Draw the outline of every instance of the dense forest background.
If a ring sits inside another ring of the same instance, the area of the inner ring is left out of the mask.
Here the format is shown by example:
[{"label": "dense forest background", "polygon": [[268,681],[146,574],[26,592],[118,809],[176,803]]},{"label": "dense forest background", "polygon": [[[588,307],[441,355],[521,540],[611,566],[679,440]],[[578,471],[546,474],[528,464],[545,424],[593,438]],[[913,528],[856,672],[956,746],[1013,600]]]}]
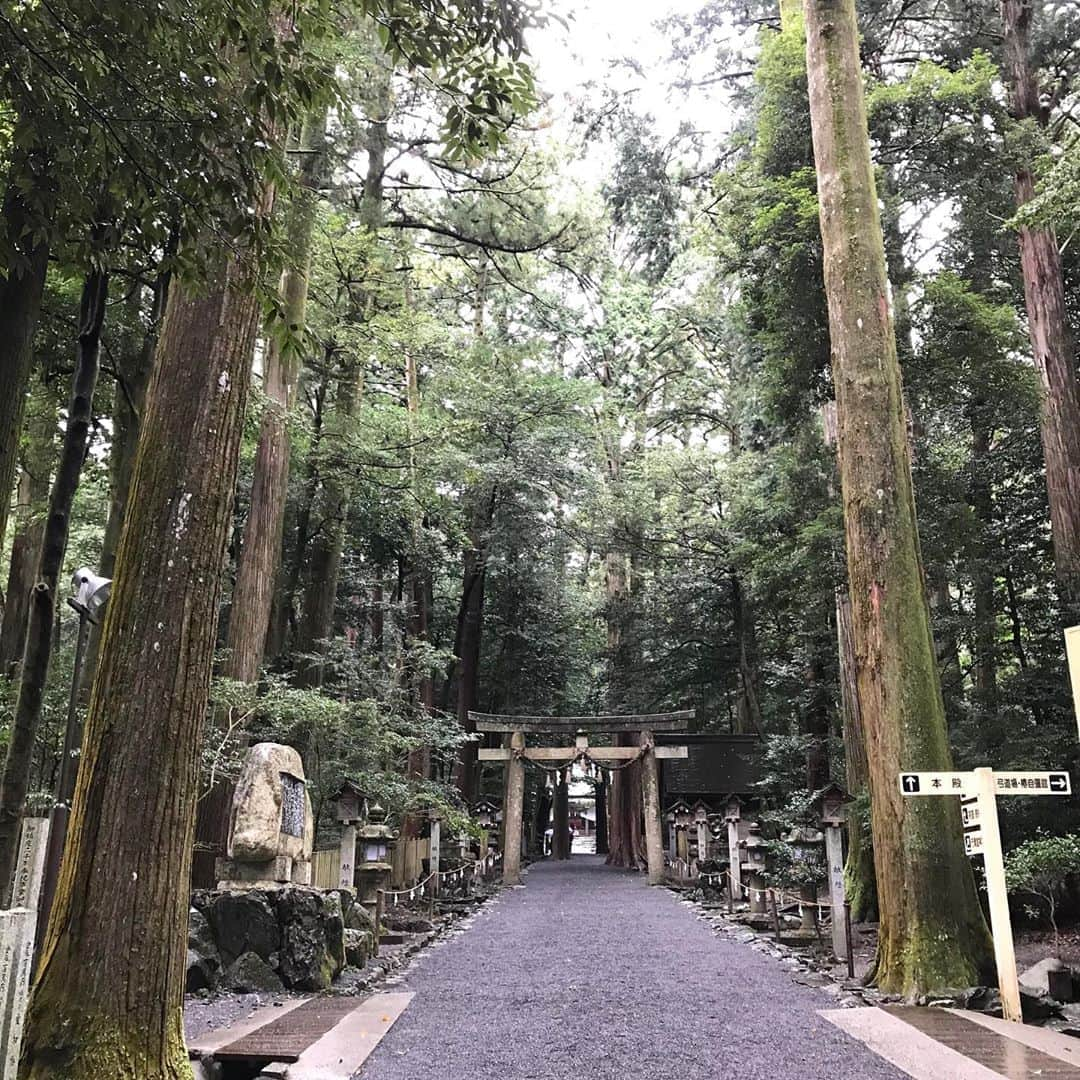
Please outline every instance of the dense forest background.
[{"label": "dense forest background", "polygon": [[[379,794],[395,814],[433,802],[453,813],[502,781],[497,769],[482,777],[465,737],[467,711],[575,714],[696,708],[701,729],[762,734],[778,820],[796,820],[829,775],[844,783],[844,534],[830,412],[829,341],[801,24],[783,26],[776,5],[716,0],[692,15],[663,21],[667,113],[649,114],[623,80],[658,77],[627,62],[575,100],[539,97],[532,110],[491,131],[422,68],[389,58],[364,20],[334,35],[322,60],[336,71],[336,94],[284,119],[289,131],[273,221],[262,236],[261,316],[230,535],[213,695],[203,755],[201,843],[214,847],[213,800],[251,737],[283,739],[302,749],[318,816],[346,774]],[[859,3],[871,130],[907,403],[923,556],[956,767],[1075,768],[1078,750],[1061,630],[1077,620],[1055,564],[1040,429],[1040,385],[1029,347],[1015,217],[1017,160],[1035,161],[1040,193],[1026,215],[1059,228],[1072,341],[1080,336],[1080,147],[1075,120],[1080,8],[1048,0],[1035,6],[1029,47],[1040,85],[1039,114],[1019,120],[1006,102],[1001,11],[991,0]],[[194,175],[166,136],[131,147],[127,160],[82,130],[53,176],[66,210],[54,220],[5,540],[0,712],[11,731],[46,511],[86,340],[100,338],[100,366],[60,578],[85,565],[111,576],[167,291],[199,274],[200,255],[180,229],[176,205],[243,214],[221,177]],[[43,708],[30,748],[29,805],[48,806],[59,766],[77,620],[57,605]],[[1034,798],[1002,805],[1007,844],[1076,828],[1077,810]],[[674,119],[708,86],[725,118],[715,131]],[[27,144],[15,111],[0,114],[0,150],[9,166]],[[512,106],[531,96],[511,75],[499,91]],[[161,199],[171,168],[185,179]]]}]

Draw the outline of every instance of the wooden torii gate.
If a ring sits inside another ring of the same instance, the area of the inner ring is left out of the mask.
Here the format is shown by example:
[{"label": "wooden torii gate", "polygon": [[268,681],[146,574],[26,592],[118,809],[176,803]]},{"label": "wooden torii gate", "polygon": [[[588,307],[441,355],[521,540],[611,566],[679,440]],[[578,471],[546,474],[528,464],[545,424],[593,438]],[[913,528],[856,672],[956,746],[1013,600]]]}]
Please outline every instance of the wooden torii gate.
[{"label": "wooden torii gate", "polygon": [[[522,819],[525,784],[524,769],[526,760],[570,765],[582,758],[601,764],[613,765],[640,758],[648,876],[650,885],[663,882],[664,861],[657,758],[687,758],[687,745],[656,747],[653,731],[684,731],[696,713],[692,710],[656,714],[562,717],[496,715],[470,712],[469,717],[478,732],[510,733],[510,746],[494,748],[479,748],[479,761],[503,761],[509,763],[504,802],[505,849],[503,853],[503,884],[520,884]],[[638,746],[589,746],[589,733],[617,734],[638,732]],[[526,747],[525,733],[549,733],[573,736],[575,745],[556,747]]]}]

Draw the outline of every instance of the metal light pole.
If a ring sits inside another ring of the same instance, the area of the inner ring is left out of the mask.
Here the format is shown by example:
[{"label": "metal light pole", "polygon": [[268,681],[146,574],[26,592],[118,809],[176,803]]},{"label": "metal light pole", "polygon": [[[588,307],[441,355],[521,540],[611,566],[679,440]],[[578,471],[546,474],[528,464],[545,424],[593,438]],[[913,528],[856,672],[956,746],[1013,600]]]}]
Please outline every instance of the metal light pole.
[{"label": "metal light pole", "polygon": [[79,614],[79,624],[69,700],[64,743],[54,803],[51,812],[43,881],[40,895],[36,933],[35,952],[40,951],[57,886],[81,751],[82,727],[78,720],[78,697],[86,646],[91,625],[101,622],[109,595],[111,580],[99,576],[87,568],[81,568],[73,574],[72,585],[76,595],[66,601]]}]

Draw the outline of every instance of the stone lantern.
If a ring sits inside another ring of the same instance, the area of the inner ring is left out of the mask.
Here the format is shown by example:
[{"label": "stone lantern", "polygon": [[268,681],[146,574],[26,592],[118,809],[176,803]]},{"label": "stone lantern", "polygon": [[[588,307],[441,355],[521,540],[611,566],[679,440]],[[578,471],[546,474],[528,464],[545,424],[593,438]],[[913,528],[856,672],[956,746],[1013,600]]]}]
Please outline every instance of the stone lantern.
[{"label": "stone lantern", "polygon": [[487,854],[491,838],[490,834],[497,831],[502,818],[502,810],[500,805],[492,799],[484,797],[473,805],[472,813],[482,830],[480,846],[480,857],[484,858]]},{"label": "stone lantern", "polygon": [[378,890],[384,889],[389,885],[392,872],[390,855],[398,834],[386,824],[386,811],[377,801],[369,807],[367,822],[358,831],[360,861],[356,871],[356,876],[359,900],[374,913]]},{"label": "stone lantern", "polygon": [[750,899],[750,910],[752,914],[762,914],[766,912],[766,848],[767,842],[761,834],[761,825],[756,821],[749,825],[747,838],[738,845],[745,850],[746,857],[740,868],[746,873]]},{"label": "stone lantern", "polygon": [[[783,840],[792,846],[797,859],[810,862],[820,855],[824,841],[824,834],[817,829],[796,827],[783,836]],[[815,884],[807,882],[800,886],[801,914],[802,918],[801,929],[813,931],[817,924],[817,888]]]}]

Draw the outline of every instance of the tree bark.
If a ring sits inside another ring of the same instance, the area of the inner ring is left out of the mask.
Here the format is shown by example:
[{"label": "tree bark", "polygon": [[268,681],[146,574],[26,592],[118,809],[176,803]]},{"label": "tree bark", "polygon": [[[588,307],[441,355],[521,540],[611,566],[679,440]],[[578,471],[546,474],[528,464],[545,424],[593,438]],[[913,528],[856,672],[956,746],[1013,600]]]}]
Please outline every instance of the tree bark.
[{"label": "tree bark", "polygon": [[898,776],[902,769],[950,770],[952,765],[922,572],[905,417],[874,178],[870,157],[854,0],[805,0],[808,78],[839,433],[839,452],[858,688],[868,755],[873,832],[881,922],[874,977],[884,990],[909,995],[981,981],[991,967],[990,942],[963,847],[959,819],[950,799],[901,797]]},{"label": "tree bark", "polygon": [[45,522],[55,450],[57,429],[55,402],[43,393],[35,401],[33,391],[31,397],[32,412],[27,422],[27,436],[18,489],[15,533],[13,539],[5,603],[0,631],[0,676],[15,678],[22,658],[31,594]]},{"label": "tree bark", "polygon": [[990,445],[989,433],[984,423],[972,422],[971,486],[969,498],[979,524],[972,578],[974,599],[974,633],[973,668],[976,705],[984,716],[995,715],[998,706],[995,577],[992,540],[993,520],[993,499],[988,476]]},{"label": "tree bark", "polygon": [[106,1075],[171,1080],[190,1078],[182,1025],[189,876],[200,749],[211,674],[225,547],[231,523],[233,497],[258,310],[244,267],[235,261],[200,295],[172,286],[147,405],[88,716],[67,848],[29,1013],[21,1067],[28,1080],[95,1080]]},{"label": "tree bark", "polygon": [[[836,612],[846,785],[858,805],[868,789],[868,765],[865,740],[858,696],[856,662],[850,600],[845,589],[837,588],[836,593]],[[848,818],[848,851],[844,873],[846,895],[851,907],[851,916],[854,921],[877,921],[876,883],[873,848],[864,832],[862,817],[853,815]]]},{"label": "tree bark", "polygon": [[40,235],[35,218],[24,203],[18,165],[26,163],[15,163],[10,170],[2,207],[3,226],[12,255],[8,262],[6,275],[0,278],[0,309],[4,314],[4,333],[0,337],[0,548],[4,542],[11,495],[15,480],[26,398],[32,363],[32,342],[38,319],[48,263],[49,243]]},{"label": "tree bark", "polygon": [[34,748],[52,651],[54,622],[57,616],[57,593],[69,534],[71,510],[88,449],[94,392],[98,376],[101,333],[105,316],[108,274],[95,269],[88,274],[82,289],[74,371],[66,426],[56,476],[51,492],[37,565],[36,581],[31,594],[19,690],[0,788],[0,889],[8,896],[18,844],[19,826],[29,783]]},{"label": "tree bark", "polygon": [[[1020,227],[1019,245],[1030,341],[1041,384],[1041,429],[1057,582],[1064,626],[1080,623],[1080,390],[1066,307],[1062,262],[1055,232],[1051,227]],[[1047,118],[1039,100],[1039,85],[1030,58],[1030,40],[1033,11],[1033,0],[1001,0],[1004,41],[1004,71],[1011,115],[1017,120],[1045,124]],[[1030,201],[1035,195],[1035,179],[1029,151],[1025,148],[1016,166],[1014,189],[1018,209]]]},{"label": "tree bark", "polygon": [[[109,463],[110,503],[99,563],[99,574],[110,579],[114,576],[116,554],[125,514],[139,438],[147,388],[151,375],[161,323],[164,315],[170,277],[170,273],[161,273],[154,282],[147,326],[140,349],[121,359],[115,381]],[[82,694],[87,699],[96,669],[102,628],[99,624],[91,626],[81,680]],[[134,307],[138,318],[140,304],[137,292]]]},{"label": "tree bark", "polygon": [[762,733],[761,711],[757,691],[757,650],[753,615],[738,576],[734,573],[730,575],[732,606],[732,615],[739,652],[738,675],[738,693],[735,714],[734,732],[739,734]]},{"label": "tree bark", "polygon": [[552,856],[553,860],[564,861],[570,859],[569,814],[568,791],[568,776],[567,771],[561,771],[556,776],[556,784],[554,794]]},{"label": "tree bark", "polygon": [[602,778],[595,785],[595,801],[596,829],[595,850],[597,855],[607,855],[609,851],[607,803],[608,782]]},{"label": "tree bark", "polygon": [[227,640],[228,653],[223,672],[228,678],[247,683],[255,682],[260,671],[270,620],[275,577],[280,564],[289,471],[289,442],[286,418],[294,400],[300,371],[299,338],[304,334],[315,214],[316,191],[321,170],[321,148],[325,136],[326,116],[324,112],[305,123],[299,143],[301,158],[299,187],[287,210],[286,241],[290,262],[283,272],[279,289],[289,339],[283,344],[280,336],[271,336],[266,351],[263,388],[268,401],[261,420],[255,460],[249,512],[244,529],[230,611]]}]

